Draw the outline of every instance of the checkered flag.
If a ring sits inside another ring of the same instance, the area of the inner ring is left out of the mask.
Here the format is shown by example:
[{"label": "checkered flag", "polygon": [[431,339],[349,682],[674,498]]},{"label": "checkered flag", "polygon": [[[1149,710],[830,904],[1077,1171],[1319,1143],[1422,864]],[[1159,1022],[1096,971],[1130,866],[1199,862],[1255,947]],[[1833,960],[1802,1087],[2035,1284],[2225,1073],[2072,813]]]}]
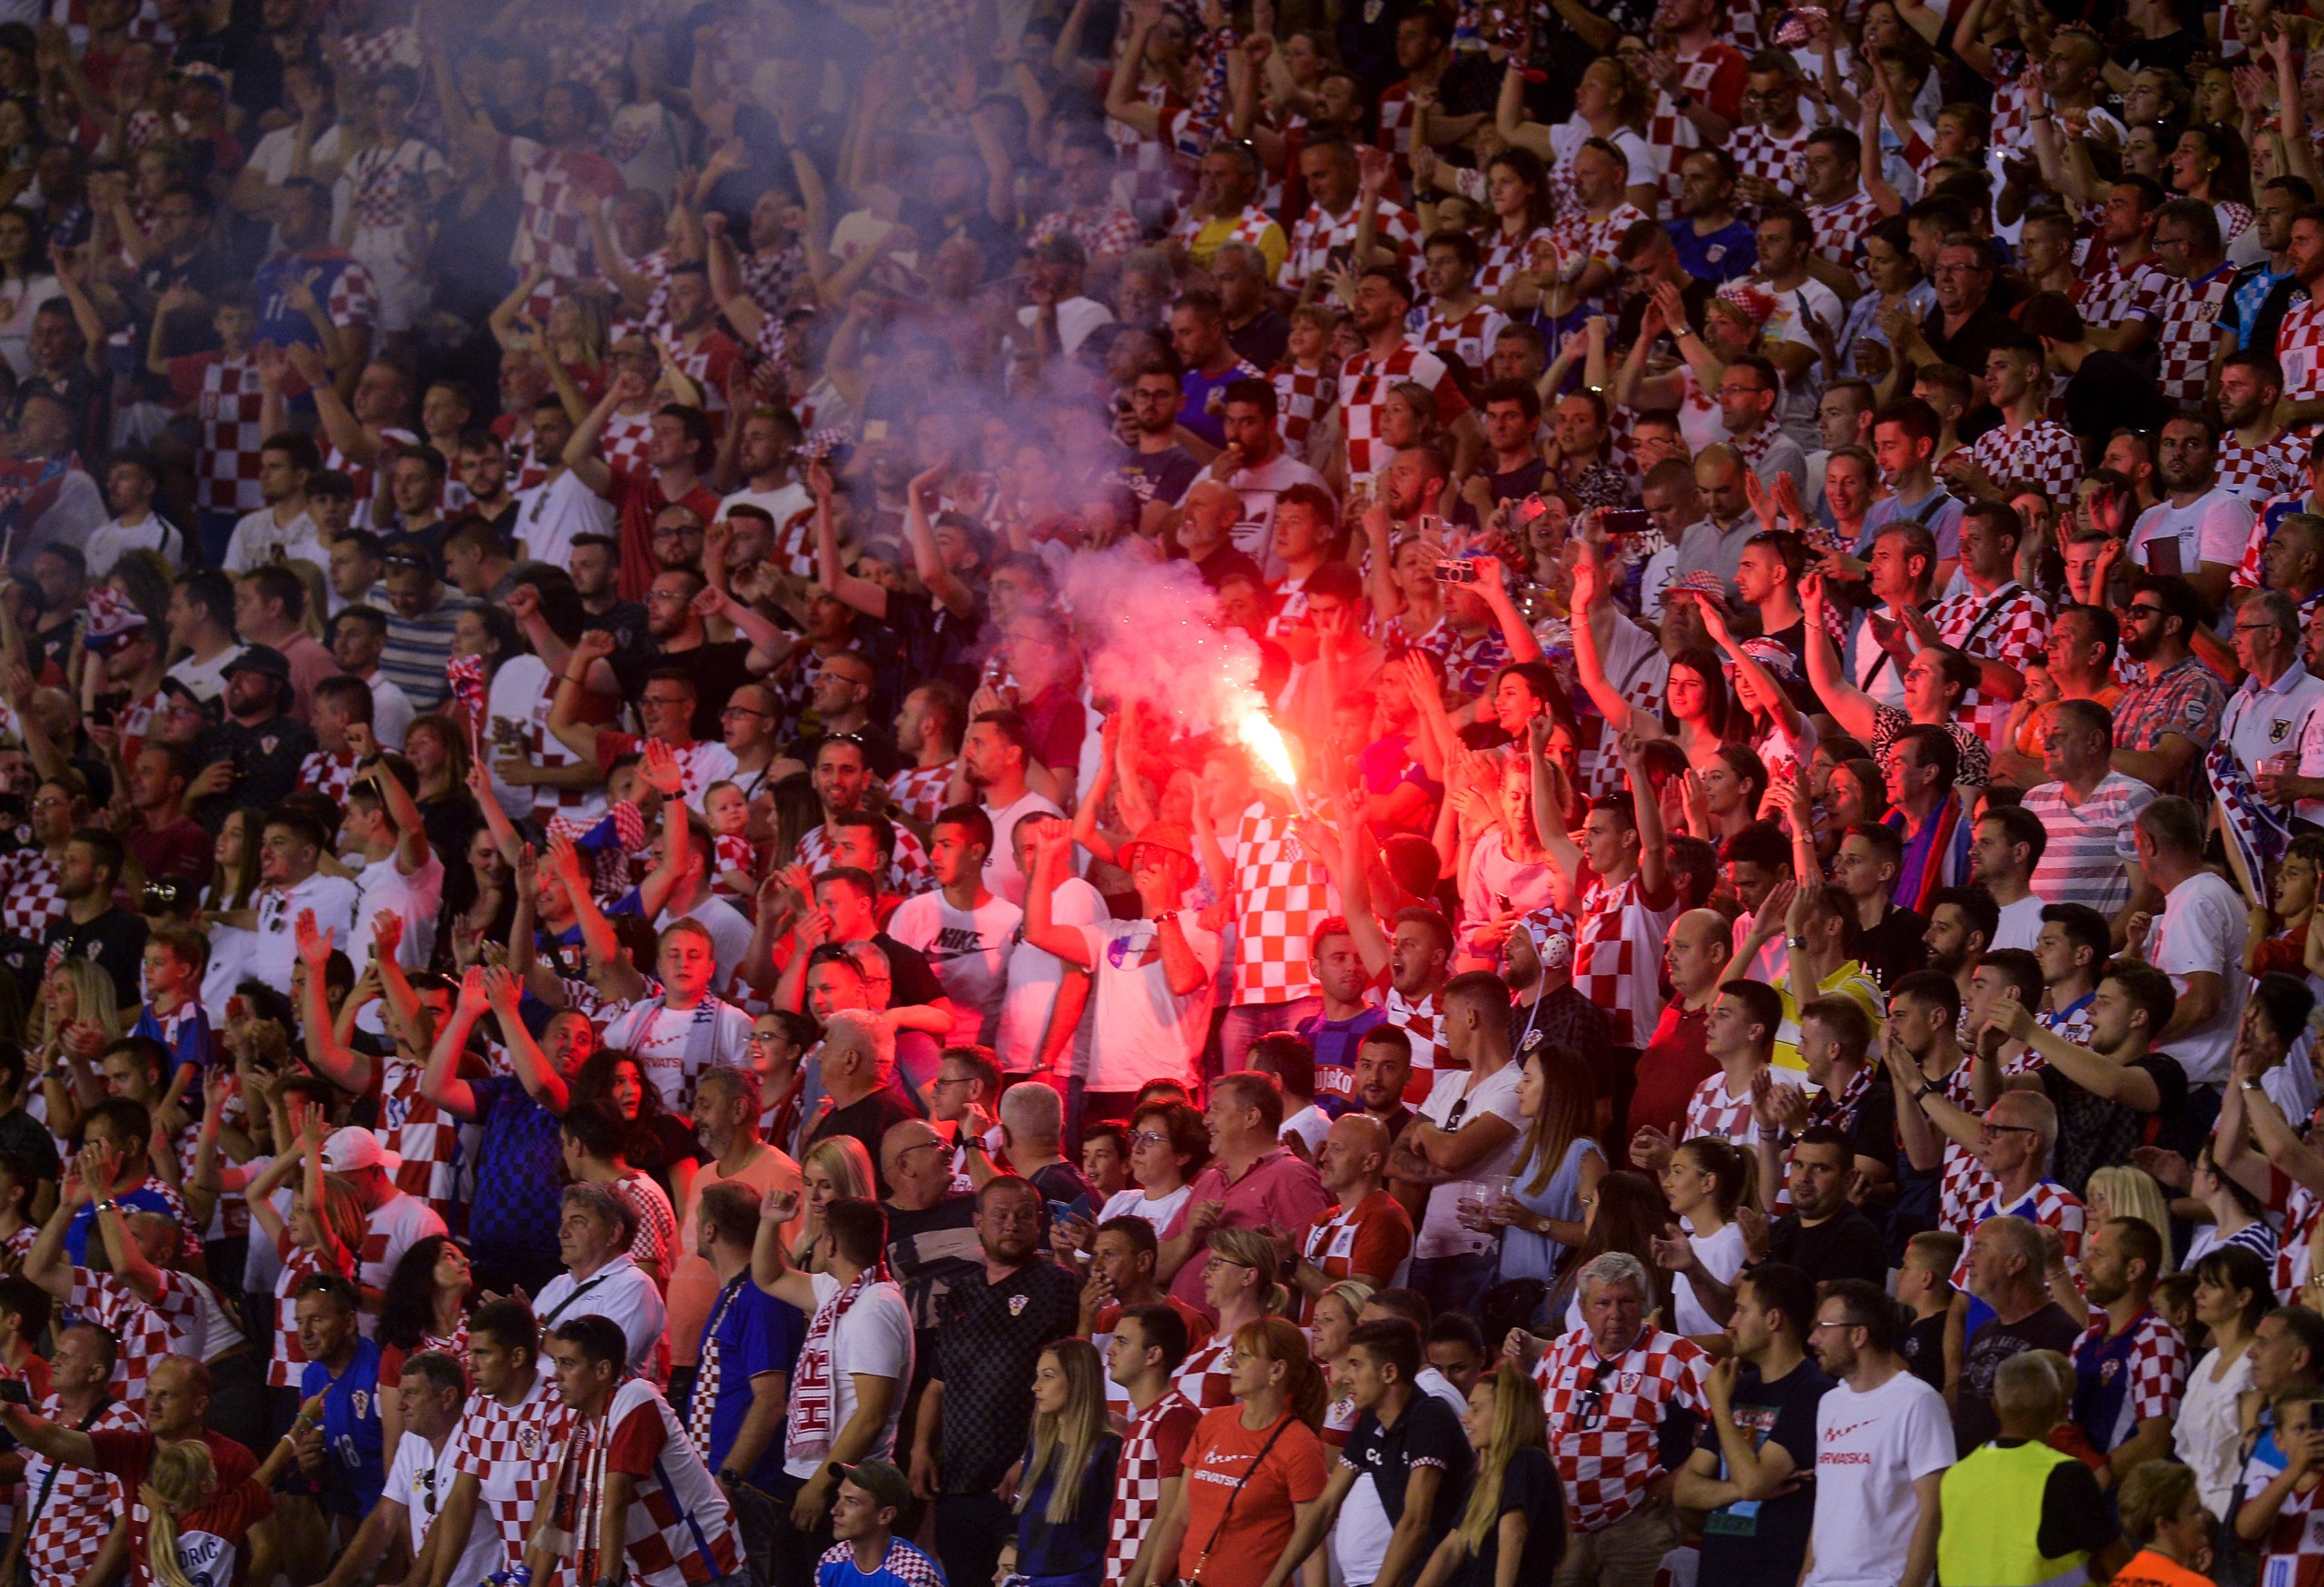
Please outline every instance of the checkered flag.
[{"label": "checkered flag", "polygon": [[2207,754],[2205,764],[2217,801],[2223,833],[2249,895],[2259,899],[2266,864],[2281,859],[2292,836],[2284,816],[2260,796],[2247,772],[2224,738],[2215,739]]}]

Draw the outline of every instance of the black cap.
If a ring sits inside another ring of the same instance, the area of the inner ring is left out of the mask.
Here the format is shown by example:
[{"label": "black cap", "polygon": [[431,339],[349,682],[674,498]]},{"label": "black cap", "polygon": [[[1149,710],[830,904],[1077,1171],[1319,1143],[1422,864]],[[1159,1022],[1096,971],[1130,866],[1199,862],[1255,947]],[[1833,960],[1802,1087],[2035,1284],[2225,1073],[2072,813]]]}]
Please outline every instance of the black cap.
[{"label": "black cap", "polygon": [[223,670],[228,675],[240,671],[256,672],[283,682],[290,682],[292,675],[290,663],[280,651],[263,645],[253,645],[245,647]]}]

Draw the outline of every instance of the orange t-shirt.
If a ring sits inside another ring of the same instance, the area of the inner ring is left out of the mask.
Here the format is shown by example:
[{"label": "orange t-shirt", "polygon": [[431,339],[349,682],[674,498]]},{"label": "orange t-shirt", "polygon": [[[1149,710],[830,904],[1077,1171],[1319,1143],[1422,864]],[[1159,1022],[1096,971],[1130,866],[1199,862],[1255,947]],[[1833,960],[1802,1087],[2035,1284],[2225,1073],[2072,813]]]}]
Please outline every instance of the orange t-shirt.
[{"label": "orange t-shirt", "polygon": [[2135,1555],[2112,1581],[2108,1587],[2214,1587],[2211,1580],[2173,1562],[2151,1548]]},{"label": "orange t-shirt", "polygon": [[1326,1487],[1327,1464],[1324,1446],[1314,1431],[1286,1413],[1279,1435],[1266,1447],[1275,1424],[1256,1430],[1244,1426],[1239,1404],[1206,1412],[1184,1453],[1183,1470],[1187,1519],[1178,1564],[1179,1579],[1192,1582],[1200,1568],[1200,1587],[1261,1587],[1292,1536],[1295,1520],[1294,1505],[1319,1499]]}]

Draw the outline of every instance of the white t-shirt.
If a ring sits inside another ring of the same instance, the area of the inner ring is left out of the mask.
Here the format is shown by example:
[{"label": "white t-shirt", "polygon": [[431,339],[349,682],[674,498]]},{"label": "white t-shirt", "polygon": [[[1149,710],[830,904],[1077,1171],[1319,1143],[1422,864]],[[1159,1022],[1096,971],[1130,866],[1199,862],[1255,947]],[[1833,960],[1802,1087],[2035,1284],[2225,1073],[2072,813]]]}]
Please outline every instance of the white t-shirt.
[{"label": "white t-shirt", "polygon": [[517,493],[518,510],[514,531],[523,557],[567,570],[573,538],[581,534],[612,534],[618,520],[613,505],[586,486],[568,468],[541,484]]},{"label": "white t-shirt", "polygon": [[2128,554],[2133,563],[2152,568],[2150,543],[2164,537],[2177,540],[2179,547],[2179,572],[2191,575],[2201,561],[2233,567],[2240,564],[2250,537],[2255,512],[2251,505],[2221,488],[2215,488],[2182,508],[2165,500],[2146,510],[2139,518],[2129,540]]},{"label": "white t-shirt", "polygon": [[[855,1375],[890,1378],[901,1385],[912,1375],[913,1336],[910,1311],[900,1288],[891,1281],[870,1283],[833,1326],[831,1351],[832,1371],[831,1424],[833,1436],[852,1418],[856,1408]],[[890,1460],[905,1397],[900,1387],[892,1399],[886,1424],[860,1458]],[[818,1309],[831,1302],[843,1286],[829,1273],[810,1274]],[[785,1474],[803,1478],[815,1474],[820,1459],[786,1461]]]},{"label": "white t-shirt", "polygon": [[[418,1434],[407,1429],[399,1444],[393,1465],[388,1475],[382,1497],[405,1505],[411,1548],[417,1556],[455,1481],[454,1457],[458,1440],[457,1427],[438,1450]],[[483,1582],[505,1567],[504,1548],[497,1527],[487,1513],[479,1514],[449,1579],[457,1582]],[[393,1392],[383,1384],[380,1392]]]},{"label": "white t-shirt", "polygon": [[1194,992],[1180,998],[1170,991],[1155,924],[1147,920],[1105,920],[1079,928],[1095,964],[1091,1002],[1092,1031],[1085,1089],[1091,1092],[1132,1092],[1156,1079],[1195,1080],[1198,1058],[1206,1040],[1223,943],[1218,933],[1204,929],[1192,915],[1181,913],[1177,921],[1205,974]]},{"label": "white t-shirt", "polygon": [[723,498],[720,508],[721,517],[730,517],[736,506],[751,506],[764,511],[772,520],[778,541],[783,528],[792,519],[813,506],[812,496],[804,484],[794,481],[770,490],[742,489]]},{"label": "white t-shirt", "polygon": [[[368,680],[373,697],[373,737],[384,747],[399,751],[403,748],[406,733],[417,712],[408,695],[384,672],[376,670]],[[513,820],[530,808],[529,795],[518,806],[510,807]]]},{"label": "white t-shirt", "polygon": [[[1023,941],[1020,930],[1009,946],[1003,997],[993,1046],[1004,1073],[1028,1073],[1038,1064],[1042,1039],[1065,974],[1065,965],[1053,954]],[[1069,877],[1059,883],[1051,897],[1052,922],[1060,926],[1086,927],[1108,918],[1103,899],[1087,881]],[[1086,1013],[1076,1040],[1077,1055],[1085,1048],[1090,1025]]]},{"label": "white t-shirt", "polygon": [[962,911],[951,904],[939,889],[909,897],[898,907],[886,930],[890,937],[922,953],[955,1008],[956,1017],[949,1040],[953,1045],[993,1044],[1006,990],[1011,945],[1022,918],[1021,909],[995,895],[973,911]]},{"label": "white t-shirt", "polygon": [[1239,468],[1222,481],[1236,493],[1243,506],[1239,519],[1231,531],[1233,547],[1257,561],[1270,583],[1282,580],[1286,569],[1274,545],[1274,519],[1276,501],[1280,495],[1296,484],[1311,484],[1329,490],[1320,473],[1286,451],[1262,467]]},{"label": "white t-shirt", "polygon": [[1152,1224],[1157,1234],[1167,1227],[1190,1198],[1192,1186],[1188,1183],[1161,1198],[1148,1198],[1142,1189],[1133,1187],[1118,1192],[1106,1202],[1095,1221],[1099,1226],[1117,1217],[1130,1216],[1139,1217]]},{"label": "white t-shirt", "polygon": [[[1712,1277],[1723,1284],[1731,1283],[1747,1257],[1740,1224],[1731,1220],[1716,1233],[1708,1237],[1689,1237],[1690,1245]],[[1681,1273],[1673,1278],[1674,1316],[1678,1326],[1671,1331],[1689,1337],[1722,1333],[1724,1326],[1709,1315],[1696,1296],[1689,1276]]]},{"label": "white t-shirt", "polygon": [[2046,900],[2030,892],[2025,898],[2000,907],[1998,922],[1989,951],[2010,949],[2034,950],[2040,931],[2042,912],[2046,906]]},{"label": "white t-shirt", "polygon": [[329,569],[329,552],[320,542],[319,531],[310,515],[302,511],[287,525],[277,523],[272,507],[262,507],[240,518],[232,532],[222,563],[225,571],[240,576],[273,561],[278,548],[285,560],[304,560],[321,569]]},{"label": "white t-shirt", "polygon": [[1437,1072],[1429,1096],[1419,1110],[1423,1118],[1449,1133],[1487,1114],[1502,1118],[1512,1127],[1512,1138],[1503,1148],[1472,1165],[1463,1178],[1432,1186],[1413,1254],[1417,1259],[1455,1256],[1490,1250],[1495,1237],[1469,1230],[1459,1224],[1456,1209],[1463,1194],[1482,1200],[1488,1178],[1512,1175],[1523,1150],[1526,1126],[1518,1098],[1522,1065],[1511,1061],[1491,1075],[1479,1079],[1468,1070],[1446,1070]]},{"label": "white t-shirt", "polygon": [[[629,1349],[629,1367],[658,1382],[667,1378],[666,1310],[661,1293],[650,1276],[625,1252],[596,1271],[588,1279],[576,1281],[569,1270],[561,1272],[545,1286],[534,1304],[544,1335],[552,1327],[583,1316],[604,1316],[622,1328]],[[554,1363],[544,1355],[540,1365],[544,1377],[553,1371]]]},{"label": "white t-shirt", "polygon": [[731,987],[735,970],[746,953],[753,932],[749,919],[725,901],[714,894],[707,894],[682,917],[665,911],[655,923],[657,932],[681,918],[695,920],[708,930],[713,941],[715,964],[712,992],[720,994]]},{"label": "white t-shirt", "polygon": [[312,911],[318,929],[334,932],[336,943],[350,942],[359,891],[353,882],[316,872],[286,892],[268,888],[260,893],[257,905],[257,928],[245,960],[245,974],[288,992],[297,959],[295,925],[301,911]]},{"label": "white t-shirt", "polygon": [[490,681],[484,733],[487,763],[494,767],[492,778],[493,794],[513,821],[523,822],[533,809],[539,789],[531,785],[520,787],[502,781],[496,765],[501,758],[529,760],[531,729],[535,703],[555,693],[557,682],[539,656],[528,654],[510,658],[494,674]]},{"label": "white t-shirt", "polygon": [[2171,1042],[2169,1051],[2180,1062],[2191,1085],[2218,1085],[2225,1079],[2250,981],[2243,971],[2249,922],[2243,902],[2232,885],[2214,873],[2203,871],[2183,882],[2168,893],[2164,910],[2149,929],[2145,955],[2147,961],[2170,976],[2176,990],[2184,994],[2189,973],[2209,971],[2221,978],[2221,1007],[2211,1019]]},{"label": "white t-shirt", "polygon": [[1899,1370],[1886,1384],[1861,1395],[1844,1383],[1828,1391],[1819,1404],[1812,1546],[1816,1562],[1801,1587],[1892,1587],[1903,1573],[1919,1512],[1913,1482],[1954,1464],[1955,1445],[1951,1422],[1940,1393],[1908,1371]]},{"label": "white t-shirt", "polygon": [[113,518],[92,531],[84,551],[90,578],[104,578],[123,556],[136,549],[154,550],[173,565],[182,561],[183,538],[177,528],[150,509],[144,520],[133,527]]},{"label": "white t-shirt", "polygon": [[[646,1079],[655,1084],[669,1111],[690,1115],[693,1089],[702,1071],[712,1066],[743,1067],[752,1020],[747,1011],[714,998],[704,1000],[710,1013],[704,1015],[700,1008],[680,1011],[665,1009],[658,998],[637,1003],[613,1020],[605,1032],[602,1044],[634,1055]],[[689,1061],[688,1052],[698,1016],[711,1026],[695,1061]]]},{"label": "white t-shirt", "polygon": [[354,925],[343,943],[351,963],[360,966],[371,958],[374,918],[382,911],[400,915],[406,924],[396,958],[407,971],[425,970],[431,958],[445,877],[443,862],[429,845],[419,871],[404,875],[395,856],[365,865],[356,877],[357,899]]},{"label": "white t-shirt", "polygon": [[222,696],[226,670],[241,656],[244,646],[231,645],[208,662],[197,662],[190,654],[168,668],[167,676],[182,684],[205,705],[218,700]]},{"label": "white t-shirt", "polygon": [[1321,1145],[1333,1122],[1332,1117],[1312,1103],[1285,1119],[1279,1132],[1279,1138],[1286,1145],[1290,1145],[1295,1137],[1311,1159],[1319,1152]]},{"label": "white t-shirt", "polygon": [[994,843],[984,868],[984,882],[990,891],[1021,908],[1024,902],[1026,880],[1016,865],[1012,843],[1014,827],[1025,815],[1038,812],[1062,815],[1055,803],[1029,790],[1018,802],[1002,808],[985,806],[993,828]]},{"label": "white t-shirt", "polygon": [[[1099,328],[1114,321],[1114,315],[1103,303],[1082,295],[1060,301],[1057,305],[1057,330],[1059,346],[1066,356],[1072,356],[1090,334]],[[1030,304],[1018,310],[1017,322],[1024,333],[1024,344],[1036,340],[1035,329],[1039,310]],[[1012,333],[1010,341],[1017,344],[1019,339]]]}]

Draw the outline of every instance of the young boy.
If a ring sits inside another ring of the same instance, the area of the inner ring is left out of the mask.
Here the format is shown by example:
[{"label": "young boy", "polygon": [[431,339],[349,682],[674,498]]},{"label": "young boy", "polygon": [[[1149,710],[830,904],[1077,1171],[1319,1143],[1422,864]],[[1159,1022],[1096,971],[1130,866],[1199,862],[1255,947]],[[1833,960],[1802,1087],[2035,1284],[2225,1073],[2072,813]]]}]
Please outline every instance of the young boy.
[{"label": "young boy", "polygon": [[91,531],[84,549],[89,578],[99,581],[107,576],[123,555],[133,550],[153,550],[174,567],[183,562],[183,537],[179,530],[152,509],[158,487],[157,468],[150,454],[141,449],[126,449],[113,456],[105,474],[105,494],[114,517]]},{"label": "young boy", "polygon": [[1931,1229],[1910,1237],[1897,1280],[1896,1298],[1911,1309],[1914,1320],[1902,1352],[1912,1373],[1942,1392],[1945,1380],[1944,1336],[1954,1289],[1949,1277],[1959,1260],[1964,1242],[1957,1233]]}]

